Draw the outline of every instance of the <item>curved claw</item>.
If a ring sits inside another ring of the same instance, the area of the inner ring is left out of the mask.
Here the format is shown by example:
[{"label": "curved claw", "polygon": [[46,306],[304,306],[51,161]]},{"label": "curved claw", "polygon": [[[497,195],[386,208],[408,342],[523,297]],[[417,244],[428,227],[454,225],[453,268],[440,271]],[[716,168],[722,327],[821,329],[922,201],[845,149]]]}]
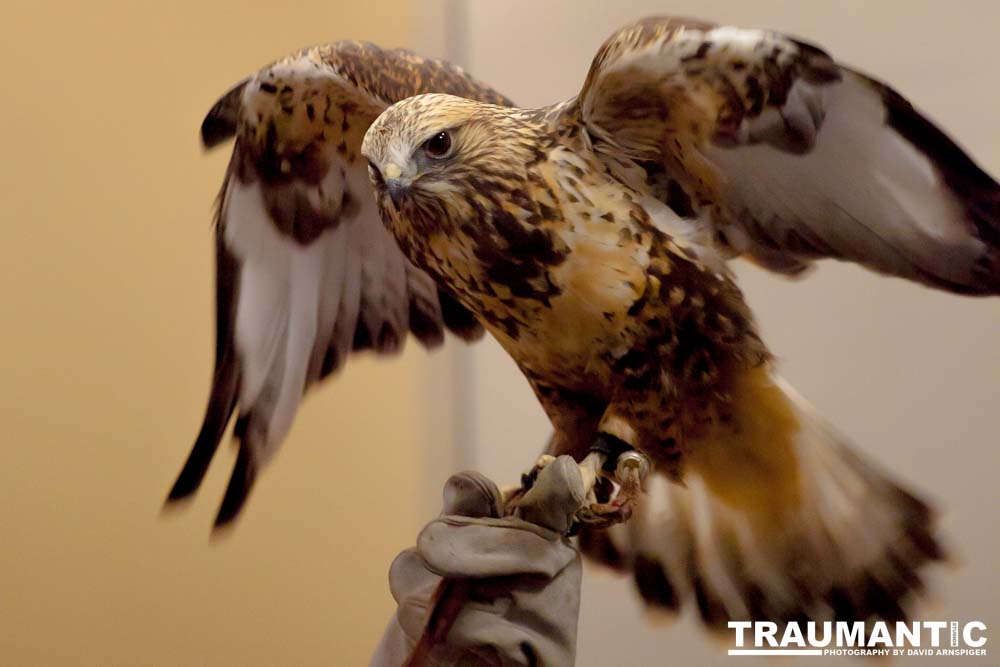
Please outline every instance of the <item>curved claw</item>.
[{"label": "curved claw", "polygon": [[576,519],[582,524],[595,528],[608,528],[616,524],[625,522],[631,517],[634,505],[641,491],[641,487],[637,479],[636,483],[621,486],[618,493],[611,501],[604,503],[593,503],[583,508],[577,512]]},{"label": "curved claw", "polygon": [[620,455],[616,461],[615,478],[619,485],[618,493],[610,501],[602,503],[593,503],[579,511],[576,516],[577,521],[590,527],[599,528],[608,528],[616,524],[625,522],[631,517],[634,505],[641,494],[641,485],[652,467],[646,456],[636,451],[629,451]]},{"label": "curved claw", "polygon": [[[618,493],[609,502],[593,502],[579,510],[576,515],[576,520],[581,524],[597,528],[605,528],[627,521],[631,516],[634,504],[641,494],[641,484],[652,469],[648,458],[640,452],[632,450],[623,453],[616,458],[615,479],[619,486]],[[554,460],[552,456],[544,455],[539,458],[534,467],[523,475],[520,486],[506,489],[503,494],[508,514],[513,512],[520,497],[532,487],[539,472]],[[606,458],[602,452],[592,451],[579,464],[587,493],[592,499],[595,486],[601,478]]]}]

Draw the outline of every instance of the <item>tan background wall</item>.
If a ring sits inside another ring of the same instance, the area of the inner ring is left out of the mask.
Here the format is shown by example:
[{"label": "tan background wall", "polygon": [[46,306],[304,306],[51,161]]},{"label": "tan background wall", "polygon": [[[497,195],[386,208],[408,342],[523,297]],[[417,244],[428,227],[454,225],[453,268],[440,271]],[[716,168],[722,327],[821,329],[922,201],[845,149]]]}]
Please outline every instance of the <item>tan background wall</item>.
[{"label": "tan background wall", "polygon": [[[210,545],[209,528],[234,458],[226,446],[194,504],[162,519],[160,505],[195,435],[208,387],[213,342],[210,208],[225,168],[226,150],[203,156],[196,138],[201,116],[221,93],[245,74],[300,46],[342,38],[362,38],[389,45],[434,45],[440,20],[414,30],[415,13],[407,0],[265,2],[117,1],[38,3],[7,0],[0,9],[0,61],[5,62],[0,107],[0,290],[0,415],[0,665],[363,665],[393,606],[384,580],[389,563],[430,514],[447,467],[424,469],[431,441],[448,453],[447,361],[440,353],[432,361],[415,347],[393,363],[365,361],[351,365],[342,381],[309,398],[277,463],[265,473],[236,532]],[[431,398],[425,388],[433,375],[439,391]]]},{"label": "tan background wall", "polygon": [[[942,525],[960,557],[956,568],[937,577],[935,604],[925,607],[920,619],[981,619],[992,628],[994,643],[1000,640],[1000,575],[996,569],[1000,496],[995,477],[1000,461],[1000,302],[956,298],[874,276],[860,269],[829,263],[803,283],[789,283],[742,265],[740,280],[786,375],[800,391],[867,451],[935,499],[943,510]],[[996,32],[1000,22],[1000,4],[989,0],[950,2],[901,0],[813,2],[798,0],[641,0],[631,1],[467,2],[458,56],[461,63],[524,106],[544,105],[577,93],[597,46],[618,26],[638,16],[668,13],[785,30],[824,45],[839,58],[890,81],[952,132],[993,175],[1000,175],[1000,95]],[[655,628],[647,624],[626,583],[592,570],[586,574],[579,646],[579,667],[669,665],[760,664],[756,658],[729,658],[689,621]],[[477,390],[462,414],[476,415],[474,465],[501,479],[514,480],[544,443],[550,429],[528,386],[497,345],[478,347],[468,369]],[[944,659],[918,658],[912,664],[930,665]],[[996,645],[983,663],[996,664]]]}]

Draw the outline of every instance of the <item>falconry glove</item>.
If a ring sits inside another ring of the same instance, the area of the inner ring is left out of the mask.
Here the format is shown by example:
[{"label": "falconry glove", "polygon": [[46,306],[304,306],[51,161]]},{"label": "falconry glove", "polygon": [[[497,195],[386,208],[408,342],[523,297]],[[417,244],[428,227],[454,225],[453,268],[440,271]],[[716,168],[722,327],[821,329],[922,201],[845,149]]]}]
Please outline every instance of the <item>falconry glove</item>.
[{"label": "falconry glove", "polygon": [[443,578],[462,586],[462,605],[443,641],[431,651],[429,665],[535,665],[568,666],[574,664],[581,578],[580,556],[565,535],[586,498],[584,483],[575,460],[563,455],[544,468],[530,490],[519,500],[516,515],[504,516],[504,501],[495,484],[477,472],[454,474],[445,485],[443,512],[420,532],[416,547],[404,551],[394,560],[389,573],[390,588],[398,607],[370,664],[374,667],[397,667],[405,662],[422,636],[427,623],[429,609],[442,602],[439,595]]}]

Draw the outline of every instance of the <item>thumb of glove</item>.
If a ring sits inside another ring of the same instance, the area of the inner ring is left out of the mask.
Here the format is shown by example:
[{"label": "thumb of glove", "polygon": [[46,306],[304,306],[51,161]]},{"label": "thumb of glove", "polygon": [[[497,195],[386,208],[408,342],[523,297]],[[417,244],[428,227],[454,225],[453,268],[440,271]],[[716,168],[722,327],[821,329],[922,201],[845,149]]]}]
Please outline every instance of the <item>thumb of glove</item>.
[{"label": "thumb of glove", "polygon": [[572,524],[576,513],[586,500],[586,492],[582,475],[578,465],[571,456],[561,455],[541,470],[532,488],[522,497],[517,506],[519,516],[524,520],[561,534],[566,533]]},{"label": "thumb of glove", "polygon": [[501,518],[504,514],[504,504],[502,495],[494,482],[480,473],[473,471],[467,471],[453,474],[447,481],[443,490],[443,502],[442,515],[458,515],[475,518]]}]

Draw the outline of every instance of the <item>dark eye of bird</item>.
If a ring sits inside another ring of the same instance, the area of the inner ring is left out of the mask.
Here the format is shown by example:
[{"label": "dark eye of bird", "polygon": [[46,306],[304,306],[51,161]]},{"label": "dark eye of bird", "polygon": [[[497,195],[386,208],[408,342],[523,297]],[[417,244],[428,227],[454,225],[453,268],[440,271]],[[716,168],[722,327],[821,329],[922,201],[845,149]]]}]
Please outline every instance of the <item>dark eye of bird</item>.
[{"label": "dark eye of bird", "polygon": [[424,144],[424,151],[428,157],[439,159],[445,157],[450,151],[452,143],[450,135],[447,131],[439,133],[427,140]]}]

